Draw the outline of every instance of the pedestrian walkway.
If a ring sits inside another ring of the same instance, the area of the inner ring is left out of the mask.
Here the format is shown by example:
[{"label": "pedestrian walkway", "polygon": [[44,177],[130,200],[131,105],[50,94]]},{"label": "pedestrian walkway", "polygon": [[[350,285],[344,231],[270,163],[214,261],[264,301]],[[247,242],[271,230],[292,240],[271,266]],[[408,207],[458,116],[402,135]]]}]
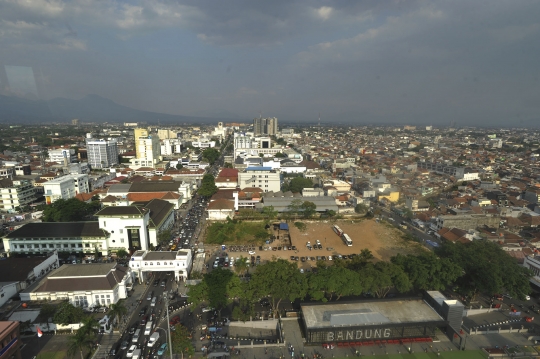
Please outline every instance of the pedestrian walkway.
[{"label": "pedestrian walkway", "polygon": [[135,283],[134,288],[130,293],[130,295],[124,301],[124,305],[127,310],[127,314],[121,320],[119,328],[119,332],[122,333],[126,330],[126,325],[130,323],[131,318],[135,313],[138,305],[141,299],[145,295],[147,291],[149,286],[145,284],[141,284]]},{"label": "pedestrian walkway", "polygon": [[110,333],[102,335],[98,338],[98,348],[93,355],[92,359],[98,359],[107,358],[110,351],[114,345],[122,336],[118,333]]}]

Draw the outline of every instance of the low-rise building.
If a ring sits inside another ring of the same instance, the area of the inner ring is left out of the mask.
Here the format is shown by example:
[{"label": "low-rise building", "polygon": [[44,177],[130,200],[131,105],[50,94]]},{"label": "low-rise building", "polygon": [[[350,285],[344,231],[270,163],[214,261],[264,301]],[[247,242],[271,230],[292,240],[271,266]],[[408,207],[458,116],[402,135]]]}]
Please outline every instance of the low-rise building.
[{"label": "low-rise building", "polygon": [[21,349],[23,345],[21,340],[20,333],[20,321],[0,321],[0,342],[2,345],[0,357],[4,358],[15,359],[21,359]]},{"label": "low-rise building", "polygon": [[44,192],[46,203],[49,204],[54,203],[57,199],[62,199],[66,200],[74,197],[80,193],[89,193],[90,191],[88,175],[84,174],[78,175],[68,175],[52,179],[47,182],[43,183]]},{"label": "low-rise building", "polygon": [[138,251],[133,254],[129,266],[141,284],[146,280],[149,272],[157,272],[164,271],[166,272],[173,271],[176,280],[187,280],[188,274],[192,266],[192,254],[191,250],[182,250],[178,251]]},{"label": "low-rise building", "polygon": [[249,167],[238,173],[238,184],[240,188],[251,187],[256,187],[261,188],[265,192],[273,191],[276,192],[280,190],[281,180],[280,173],[267,167]]},{"label": "low-rise building", "polygon": [[127,298],[128,288],[133,282],[133,276],[131,268],[122,266],[115,263],[96,263],[92,264],[66,264],[55,270],[20,293],[21,301],[67,300],[75,306],[81,307],[104,306],[109,306],[118,302],[119,300]]}]

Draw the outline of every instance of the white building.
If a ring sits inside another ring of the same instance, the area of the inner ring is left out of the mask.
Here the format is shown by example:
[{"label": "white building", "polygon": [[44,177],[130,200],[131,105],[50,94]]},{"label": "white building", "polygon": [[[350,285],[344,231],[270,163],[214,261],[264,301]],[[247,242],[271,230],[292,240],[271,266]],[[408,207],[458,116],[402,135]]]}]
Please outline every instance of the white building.
[{"label": "white building", "polygon": [[109,233],[108,244],[108,249],[114,251],[122,248],[130,251],[149,250],[158,244],[158,239],[159,233],[172,227],[174,223],[174,205],[164,200],[154,199],[143,207],[135,206],[107,206],[95,214],[98,218],[100,229],[105,230]]},{"label": "white building", "polygon": [[59,199],[64,199],[66,200],[74,197],[80,193],[88,193],[90,192],[88,175],[84,174],[78,175],[68,175],[56,178],[46,182],[43,184],[46,203],[50,204]]},{"label": "white building", "polygon": [[9,258],[0,261],[0,273],[2,273],[2,280],[0,283],[0,306],[2,306],[9,300],[15,297],[21,291],[25,289],[34,282],[59,266],[57,253],[56,251],[47,257]]},{"label": "white building", "polygon": [[88,162],[91,167],[99,169],[103,168],[107,168],[118,164],[118,142],[114,139],[107,140],[103,139],[96,139],[90,138],[86,140]]},{"label": "white building", "polygon": [[175,280],[186,280],[192,267],[192,254],[191,250],[170,251],[146,251],[142,250],[134,253],[132,256],[129,264],[131,269],[138,278],[140,283],[144,282],[147,276],[148,272],[174,272]]},{"label": "white building", "polygon": [[115,263],[97,263],[93,264],[66,264],[55,270],[44,278],[20,293],[21,301],[65,300],[66,298],[72,304],[79,307],[109,306],[118,302],[119,300],[127,298],[127,288],[133,281],[132,270],[128,267],[124,267]]},{"label": "white building", "polygon": [[77,161],[77,157],[75,153],[75,149],[63,148],[59,148],[61,149],[56,149],[48,150],[48,162],[55,162],[63,164],[67,161],[67,164],[72,163]]},{"label": "white building", "polygon": [[530,282],[536,286],[538,288],[540,288],[540,257],[538,256],[525,256],[523,266],[528,269],[532,271],[533,275],[530,279]]},{"label": "white building", "polygon": [[196,148],[212,148],[216,146],[216,142],[214,141],[195,141],[197,142],[192,142],[192,146]]},{"label": "white building", "polygon": [[0,179],[0,211],[5,212],[14,212],[18,207],[21,208],[30,204],[36,199],[35,188],[31,182],[27,180],[11,180],[6,178],[4,179]]},{"label": "white building", "polygon": [[170,156],[174,154],[178,154],[182,152],[181,151],[182,141],[179,139],[174,138],[170,139],[163,139],[161,143],[160,151],[162,156]]},{"label": "white building", "polygon": [[149,131],[145,129],[134,129],[135,136],[135,140],[136,158],[131,160],[132,166],[135,167],[155,167],[156,164],[162,161],[160,141],[158,135],[149,133]]},{"label": "white building", "polygon": [[267,167],[249,167],[244,170],[238,173],[238,184],[240,188],[252,187],[256,187],[260,188],[265,192],[271,191],[276,192],[280,191],[281,184],[281,180],[280,173]]}]

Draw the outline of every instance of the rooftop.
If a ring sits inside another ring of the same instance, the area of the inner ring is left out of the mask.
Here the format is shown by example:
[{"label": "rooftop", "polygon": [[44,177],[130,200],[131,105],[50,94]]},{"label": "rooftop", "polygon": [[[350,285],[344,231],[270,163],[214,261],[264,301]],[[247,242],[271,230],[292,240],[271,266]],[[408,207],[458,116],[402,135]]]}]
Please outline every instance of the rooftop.
[{"label": "rooftop", "polygon": [[350,303],[311,305],[302,305],[302,311],[306,327],[310,329],[349,326],[353,325],[358,326],[362,325],[399,324],[423,322],[440,322],[445,320],[428,305],[423,300],[413,299],[405,299],[403,300],[387,300]]},{"label": "rooftop", "polygon": [[159,260],[175,260],[176,258],[177,252],[173,251],[149,251],[144,258],[144,260],[154,260],[152,261]]},{"label": "rooftop", "polygon": [[[65,237],[69,238],[88,237],[104,237],[105,235],[104,231],[99,228],[99,222],[95,221],[93,222],[45,222],[27,223],[20,228],[6,235],[5,238],[42,238],[46,237],[55,238]],[[111,208],[119,208],[117,207],[108,207]]]}]

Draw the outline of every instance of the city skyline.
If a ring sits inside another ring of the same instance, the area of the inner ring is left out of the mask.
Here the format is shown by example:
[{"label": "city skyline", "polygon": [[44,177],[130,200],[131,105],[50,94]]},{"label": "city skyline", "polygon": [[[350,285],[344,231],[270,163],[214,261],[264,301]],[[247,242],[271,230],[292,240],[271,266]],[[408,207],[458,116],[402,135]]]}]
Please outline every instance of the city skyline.
[{"label": "city skyline", "polygon": [[498,126],[512,124],[525,127],[537,127],[537,99],[540,88],[536,64],[540,48],[536,40],[540,31],[536,17],[540,4],[533,2],[389,2],[307,1],[260,3],[239,1],[223,4],[202,1],[109,3],[91,4],[85,2],[39,1],[30,5],[17,1],[3,3],[0,21],[0,94],[47,101],[59,97],[77,99],[94,94],[135,109],[178,115],[249,120],[259,115],[279,118],[281,123],[316,122],[320,114],[322,123],[381,124],[419,124],[448,125],[452,120],[458,125]]}]

